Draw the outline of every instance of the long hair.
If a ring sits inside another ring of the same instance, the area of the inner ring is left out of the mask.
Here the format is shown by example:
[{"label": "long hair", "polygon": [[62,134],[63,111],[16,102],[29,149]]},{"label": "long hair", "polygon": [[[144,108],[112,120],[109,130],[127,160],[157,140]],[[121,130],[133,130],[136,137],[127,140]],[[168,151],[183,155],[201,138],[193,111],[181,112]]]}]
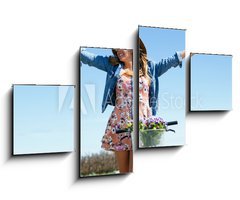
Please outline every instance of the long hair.
[{"label": "long hair", "polygon": [[149,86],[151,82],[151,79],[149,75],[148,74],[148,65],[147,52],[144,44],[140,38],[138,39],[139,49],[139,76],[143,76],[147,79],[148,83]]},{"label": "long hair", "polygon": [[113,66],[115,66],[121,64],[121,62],[118,57],[117,54],[117,49],[112,49],[112,51],[113,55],[111,56],[109,56],[109,63]]}]

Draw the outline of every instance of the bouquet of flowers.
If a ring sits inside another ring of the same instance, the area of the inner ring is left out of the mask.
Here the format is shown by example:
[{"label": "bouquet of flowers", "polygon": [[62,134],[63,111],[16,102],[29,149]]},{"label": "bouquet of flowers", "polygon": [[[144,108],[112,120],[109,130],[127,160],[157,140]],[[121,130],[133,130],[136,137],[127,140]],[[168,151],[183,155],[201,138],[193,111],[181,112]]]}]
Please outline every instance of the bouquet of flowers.
[{"label": "bouquet of flowers", "polygon": [[145,120],[143,119],[139,121],[140,140],[140,146],[143,147],[152,147],[156,146],[160,144],[160,140],[162,135],[165,131],[167,128],[167,124],[162,118],[158,117],[151,117]]},{"label": "bouquet of flowers", "polygon": [[[139,122],[139,137],[140,147],[154,147],[160,144],[160,141],[161,137],[165,131],[169,131],[176,132],[173,130],[168,128],[169,125],[176,125],[177,123],[177,121],[168,122],[164,121],[161,117],[154,117],[154,116],[147,119],[141,119]],[[125,128],[121,130],[120,127],[116,127],[117,132],[132,132],[133,130],[133,121],[129,119],[127,124]]]}]

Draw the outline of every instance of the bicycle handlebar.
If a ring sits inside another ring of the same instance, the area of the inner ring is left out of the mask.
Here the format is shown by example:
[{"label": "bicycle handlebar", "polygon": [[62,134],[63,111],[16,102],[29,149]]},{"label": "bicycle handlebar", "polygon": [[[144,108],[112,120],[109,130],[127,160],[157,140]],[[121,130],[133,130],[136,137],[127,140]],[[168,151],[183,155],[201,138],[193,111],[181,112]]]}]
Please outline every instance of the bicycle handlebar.
[{"label": "bicycle handlebar", "polygon": [[167,127],[168,126],[177,125],[178,123],[178,121],[169,121],[171,122],[166,122]]},{"label": "bicycle handlebar", "polygon": [[[178,121],[172,121],[164,123],[168,126],[177,125],[178,123]],[[118,129],[120,130],[116,130],[116,134],[117,133],[130,132],[132,130],[128,129]],[[171,130],[170,128],[169,130]]]}]

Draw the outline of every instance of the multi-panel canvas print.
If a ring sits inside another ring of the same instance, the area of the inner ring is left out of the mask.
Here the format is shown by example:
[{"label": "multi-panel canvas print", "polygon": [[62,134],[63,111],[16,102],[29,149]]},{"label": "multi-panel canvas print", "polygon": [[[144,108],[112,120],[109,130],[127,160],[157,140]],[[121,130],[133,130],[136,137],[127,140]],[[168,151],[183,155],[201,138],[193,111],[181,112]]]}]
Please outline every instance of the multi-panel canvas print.
[{"label": "multi-panel canvas print", "polygon": [[139,87],[138,91],[139,97],[139,120],[138,143],[138,148],[152,148],[170,146],[177,146],[185,144],[185,64],[184,60],[185,56],[185,30],[153,27],[139,26],[138,51],[139,83]]},{"label": "multi-panel canvas print", "polygon": [[104,48],[80,48],[80,113],[81,111],[80,120],[80,177],[99,176],[121,174],[132,172],[133,164],[132,137],[133,115],[133,71],[132,67],[133,57],[133,53],[132,49]]}]

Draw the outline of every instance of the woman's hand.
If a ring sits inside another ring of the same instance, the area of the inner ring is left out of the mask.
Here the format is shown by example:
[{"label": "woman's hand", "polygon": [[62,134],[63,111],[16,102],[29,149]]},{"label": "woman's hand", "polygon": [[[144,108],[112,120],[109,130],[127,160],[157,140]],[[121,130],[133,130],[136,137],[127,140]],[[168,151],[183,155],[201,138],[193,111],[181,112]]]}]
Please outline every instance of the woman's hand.
[{"label": "woman's hand", "polygon": [[182,59],[186,58],[185,57],[185,50],[180,53]]}]

